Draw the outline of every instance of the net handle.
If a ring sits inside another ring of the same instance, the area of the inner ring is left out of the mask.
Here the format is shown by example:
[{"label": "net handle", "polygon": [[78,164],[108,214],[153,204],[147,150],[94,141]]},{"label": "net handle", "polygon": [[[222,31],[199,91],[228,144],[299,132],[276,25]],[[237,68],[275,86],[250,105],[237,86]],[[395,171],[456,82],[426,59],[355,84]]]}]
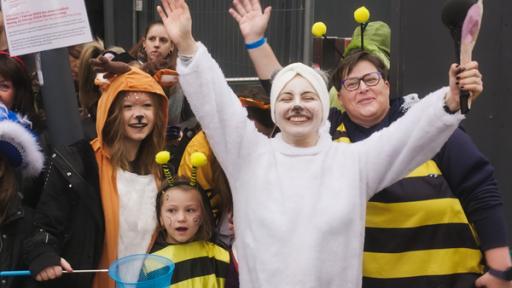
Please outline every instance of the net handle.
[{"label": "net handle", "polygon": [[[30,276],[31,272],[28,270],[17,270],[15,271],[0,271],[0,277],[17,277]],[[87,269],[85,270],[80,270],[67,271],[65,270],[61,272],[65,273],[96,273],[98,272],[103,273],[108,272],[108,269]]]}]

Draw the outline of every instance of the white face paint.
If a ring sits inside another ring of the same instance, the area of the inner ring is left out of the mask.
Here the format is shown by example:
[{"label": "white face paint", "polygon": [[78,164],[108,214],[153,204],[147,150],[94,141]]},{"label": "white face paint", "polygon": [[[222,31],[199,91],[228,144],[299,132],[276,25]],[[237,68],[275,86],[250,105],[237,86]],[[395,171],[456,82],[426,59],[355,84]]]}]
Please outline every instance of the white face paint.
[{"label": "white face paint", "polygon": [[322,104],[317,92],[313,87],[310,82],[301,76],[296,76],[286,84],[278,95],[274,111],[276,123],[282,133],[283,140],[288,144],[300,147],[309,147],[315,145],[319,137],[319,131],[322,121]]}]

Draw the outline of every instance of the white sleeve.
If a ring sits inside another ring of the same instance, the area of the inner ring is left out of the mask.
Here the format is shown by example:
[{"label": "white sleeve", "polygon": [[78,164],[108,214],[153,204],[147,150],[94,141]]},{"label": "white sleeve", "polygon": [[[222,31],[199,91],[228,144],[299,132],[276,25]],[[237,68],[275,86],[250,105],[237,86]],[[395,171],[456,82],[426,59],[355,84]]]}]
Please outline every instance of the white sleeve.
[{"label": "white sleeve", "polygon": [[457,127],[460,121],[466,117],[459,113],[450,115],[442,108],[444,104],[444,97],[448,89],[446,87],[430,94],[416,104],[402,117],[386,128],[373,134],[368,138],[353,145],[360,145],[357,149],[361,158],[360,167],[368,192],[368,199],[374,194],[404,177],[412,170],[424,162],[432,158],[441,148]]},{"label": "white sleeve", "polygon": [[198,49],[193,57],[187,61],[178,60],[177,69],[179,75],[179,81],[185,95],[196,117],[199,121],[213,151],[227,175],[235,173],[237,161],[243,153],[243,145],[249,141],[258,139],[258,133],[252,123],[247,117],[247,111],[241,105],[240,101],[229,86],[219,66],[209,53],[204,45],[198,42]]}]

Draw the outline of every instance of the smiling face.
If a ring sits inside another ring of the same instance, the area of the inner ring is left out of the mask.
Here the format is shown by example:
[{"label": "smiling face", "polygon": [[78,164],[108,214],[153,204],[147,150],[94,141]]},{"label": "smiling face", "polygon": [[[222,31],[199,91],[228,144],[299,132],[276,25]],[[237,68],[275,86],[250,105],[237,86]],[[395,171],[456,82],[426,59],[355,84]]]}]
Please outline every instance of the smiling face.
[{"label": "smiling face", "polygon": [[160,23],[156,23],[151,26],[146,34],[143,42],[143,46],[146,53],[148,61],[154,62],[159,59],[162,59],[169,55],[172,50],[174,46],[170,39],[164,26]]},{"label": "smiling face", "polygon": [[296,76],[286,84],[279,94],[274,109],[276,124],[281,130],[283,139],[288,144],[299,147],[309,147],[315,145],[319,137],[319,131],[322,120],[322,103],[316,91],[308,80],[300,76]]},{"label": "smiling face", "polygon": [[147,137],[153,130],[155,123],[155,106],[153,97],[151,94],[143,92],[136,92],[130,91],[125,93],[124,97],[122,100],[122,112],[124,123],[125,137],[128,142],[139,143]]},{"label": "smiling face", "polygon": [[[360,125],[366,127],[374,126],[384,119],[389,109],[389,95],[390,93],[389,82],[381,78],[380,81],[374,86],[369,86],[365,84],[365,81],[360,81],[359,88],[353,91],[348,91],[343,85],[339,93],[339,98],[351,120]],[[370,73],[379,71],[374,64],[366,60],[360,60],[347,75],[344,75],[343,79],[360,78]]]},{"label": "smiling face", "polygon": [[194,239],[200,228],[203,222],[203,208],[201,203],[202,199],[198,191],[192,188],[186,189],[179,187],[173,187],[164,192],[160,209],[160,215],[159,217],[160,225],[166,229],[166,241],[173,244],[180,243],[185,243]]}]

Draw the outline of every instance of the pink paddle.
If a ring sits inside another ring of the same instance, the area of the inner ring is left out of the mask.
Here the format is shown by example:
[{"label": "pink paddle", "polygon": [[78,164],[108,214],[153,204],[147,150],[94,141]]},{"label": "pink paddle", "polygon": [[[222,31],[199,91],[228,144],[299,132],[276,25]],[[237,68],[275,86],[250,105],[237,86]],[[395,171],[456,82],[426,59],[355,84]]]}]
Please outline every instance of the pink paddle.
[{"label": "pink paddle", "polygon": [[[460,60],[460,64],[463,65],[468,63],[472,61],[472,52],[479,34],[483,13],[483,0],[478,0],[478,2],[471,6],[468,11],[464,20],[461,33]],[[470,98],[468,99],[468,110],[471,106]],[[470,95],[466,95],[467,98]]]}]

